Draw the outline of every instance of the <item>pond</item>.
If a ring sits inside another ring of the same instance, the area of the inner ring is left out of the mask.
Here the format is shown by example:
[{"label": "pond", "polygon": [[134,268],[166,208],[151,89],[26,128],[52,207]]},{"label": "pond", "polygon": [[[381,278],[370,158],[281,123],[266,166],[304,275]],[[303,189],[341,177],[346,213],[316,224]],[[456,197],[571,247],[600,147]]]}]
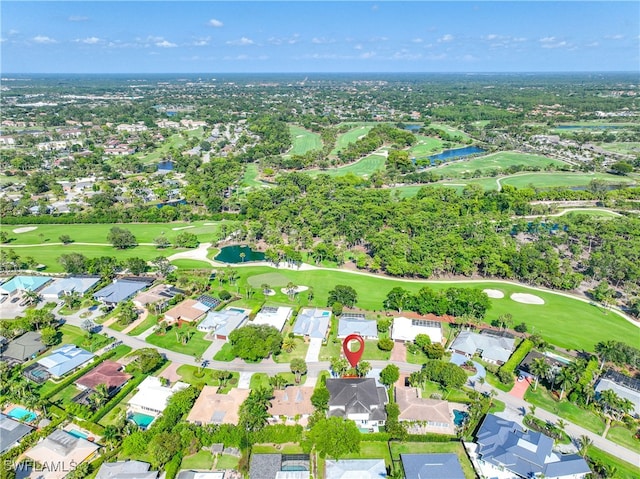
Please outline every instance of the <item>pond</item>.
[{"label": "pond", "polygon": [[412,125],[406,125],[405,124],[404,129],[412,132],[416,132],[419,131],[422,126],[420,125],[410,124]]},{"label": "pond", "polygon": [[485,150],[476,146],[470,146],[461,148],[446,150],[439,154],[427,157],[431,160],[432,165],[437,161],[447,161],[453,159],[462,158],[468,156],[485,152]]},{"label": "pond", "polygon": [[[243,245],[235,245],[231,246],[224,246],[214,258],[217,261],[234,264],[237,263],[244,263],[254,261],[265,261],[265,254],[261,252],[252,250],[249,246]],[[240,256],[244,252],[244,258]]]},{"label": "pond", "polygon": [[166,161],[158,162],[157,167],[158,170],[171,171],[174,169],[174,164],[172,161],[168,160]]}]

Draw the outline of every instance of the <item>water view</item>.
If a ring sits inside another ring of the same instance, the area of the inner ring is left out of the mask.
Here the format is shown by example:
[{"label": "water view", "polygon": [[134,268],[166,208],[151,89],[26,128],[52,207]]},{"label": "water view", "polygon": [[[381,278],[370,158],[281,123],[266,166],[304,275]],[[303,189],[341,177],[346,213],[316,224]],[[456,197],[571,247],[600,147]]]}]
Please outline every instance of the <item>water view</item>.
[{"label": "water view", "polygon": [[476,146],[471,146],[467,147],[459,148],[455,149],[445,150],[441,153],[427,157],[431,160],[432,165],[437,161],[447,161],[453,159],[462,158],[468,156],[485,152],[485,150]]},{"label": "water view", "polygon": [[249,246],[242,245],[235,245],[231,246],[224,246],[214,258],[217,261],[234,264],[255,261],[265,261],[265,254],[261,252],[252,250]]}]

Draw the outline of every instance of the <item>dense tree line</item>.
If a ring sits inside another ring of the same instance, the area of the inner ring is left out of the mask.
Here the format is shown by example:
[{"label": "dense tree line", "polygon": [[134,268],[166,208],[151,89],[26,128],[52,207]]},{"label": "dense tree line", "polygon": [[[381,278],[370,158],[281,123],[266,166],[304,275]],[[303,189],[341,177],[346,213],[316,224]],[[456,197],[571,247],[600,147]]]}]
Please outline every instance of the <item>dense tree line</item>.
[{"label": "dense tree line", "polygon": [[491,306],[488,296],[481,289],[473,288],[460,288],[452,287],[439,291],[435,291],[427,286],[422,288],[414,295],[404,288],[395,287],[387,295],[383,303],[384,309],[404,310],[413,311],[423,314],[447,315],[459,317],[472,316],[479,319],[483,319],[487,311]]}]

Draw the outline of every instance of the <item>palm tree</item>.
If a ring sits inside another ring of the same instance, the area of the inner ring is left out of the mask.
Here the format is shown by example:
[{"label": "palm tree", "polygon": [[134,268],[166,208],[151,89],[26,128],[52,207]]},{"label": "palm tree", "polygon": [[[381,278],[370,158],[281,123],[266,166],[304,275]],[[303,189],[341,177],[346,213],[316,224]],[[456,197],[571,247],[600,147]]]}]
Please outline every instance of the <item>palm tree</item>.
[{"label": "palm tree", "polygon": [[28,290],[23,293],[23,298],[27,304],[32,305],[36,304],[41,301],[41,297],[38,292],[30,290]]},{"label": "palm tree", "polygon": [[331,370],[338,376],[343,376],[347,370],[349,366],[346,358],[340,356],[334,357],[330,359]]},{"label": "palm tree", "polygon": [[271,290],[270,285],[266,283],[264,283],[261,285],[261,289],[263,293],[265,296],[269,294]]},{"label": "palm tree", "polygon": [[372,368],[371,364],[367,361],[360,361],[356,366],[356,371],[358,376],[360,377],[364,377],[370,372]]},{"label": "palm tree", "polygon": [[96,410],[106,403],[109,397],[109,392],[108,387],[104,384],[98,384],[93,393],[88,398],[91,403]]},{"label": "palm tree", "polygon": [[561,430],[563,432],[567,424],[563,419],[558,419],[558,420],[556,423],[557,428]]},{"label": "palm tree", "polygon": [[242,262],[244,262],[246,255],[246,253],[242,252],[239,255],[240,259],[241,257]]},{"label": "palm tree", "polygon": [[283,389],[287,382],[286,378],[283,375],[279,374],[275,374],[277,375],[271,377],[269,380],[269,384],[275,388],[276,389]]},{"label": "palm tree", "polygon": [[531,373],[535,376],[536,380],[535,381],[534,390],[536,390],[541,377],[546,377],[549,372],[550,368],[549,364],[547,364],[544,358],[535,358],[532,362],[530,368]]},{"label": "palm tree", "polygon": [[303,359],[299,358],[295,358],[291,361],[290,366],[291,371],[295,376],[295,381],[298,385],[301,380],[301,376],[307,373],[308,368],[306,363]]},{"label": "palm tree", "polygon": [[293,282],[289,282],[286,286],[286,293],[289,299],[289,300],[293,301],[294,298],[297,292],[297,288],[295,284]]},{"label": "palm tree", "polygon": [[283,340],[282,347],[283,350],[288,353],[292,352],[296,347],[296,342],[294,337],[290,336],[286,336]]},{"label": "palm tree", "polygon": [[583,458],[587,456],[589,446],[593,443],[592,439],[586,435],[581,435],[578,440],[579,448],[579,453]]},{"label": "palm tree", "polygon": [[198,364],[198,369],[197,371],[198,375],[202,374],[203,363],[203,359],[202,355],[197,355],[194,357],[194,361]]},{"label": "palm tree", "polygon": [[529,407],[529,411],[532,416],[535,416],[536,406],[534,405],[530,405]]},{"label": "palm tree", "polygon": [[567,388],[568,388],[575,382],[575,378],[572,373],[572,371],[567,367],[565,367],[558,373],[557,378],[558,385],[561,389],[559,400],[561,401]]}]

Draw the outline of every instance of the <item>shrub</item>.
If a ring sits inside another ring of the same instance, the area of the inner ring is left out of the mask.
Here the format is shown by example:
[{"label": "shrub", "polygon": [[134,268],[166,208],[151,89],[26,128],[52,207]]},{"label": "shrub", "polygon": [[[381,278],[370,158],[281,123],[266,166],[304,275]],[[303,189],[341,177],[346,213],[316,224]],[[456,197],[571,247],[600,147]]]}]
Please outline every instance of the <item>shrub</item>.
[{"label": "shrub", "polygon": [[524,339],[518,346],[514,352],[508,360],[499,368],[498,376],[502,382],[501,373],[505,372],[509,374],[509,378],[513,374],[515,370],[531,350],[533,347],[533,342],[528,339]]},{"label": "shrub", "polygon": [[218,294],[219,298],[223,301],[227,301],[227,300],[231,299],[232,295],[226,290],[221,290]]},{"label": "shrub", "polygon": [[378,342],[377,344],[378,348],[384,351],[390,351],[392,350],[394,346],[394,342],[392,339],[388,338],[381,338]]}]

